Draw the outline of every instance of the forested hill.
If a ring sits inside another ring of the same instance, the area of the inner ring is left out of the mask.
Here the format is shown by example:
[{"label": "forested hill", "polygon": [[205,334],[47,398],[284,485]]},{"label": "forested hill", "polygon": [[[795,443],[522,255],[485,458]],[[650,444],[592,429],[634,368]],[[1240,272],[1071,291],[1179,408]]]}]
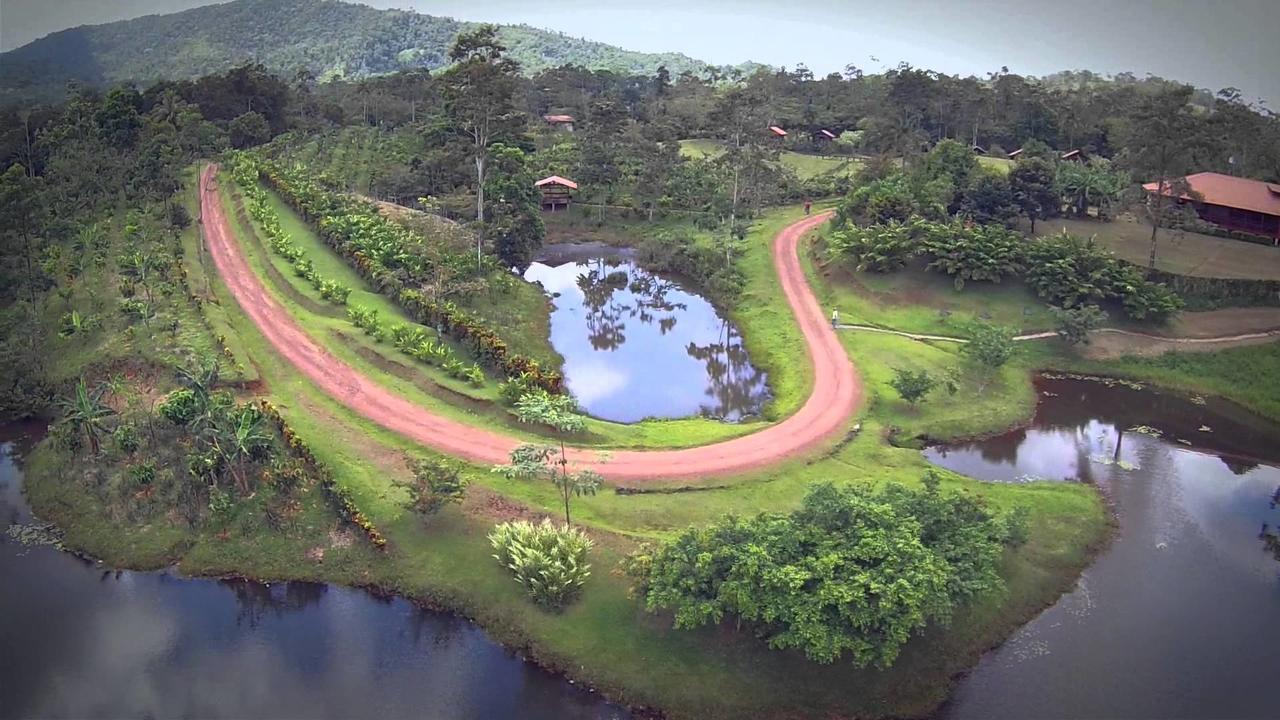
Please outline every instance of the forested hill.
[{"label": "forested hill", "polygon": [[[475,24],[400,10],[381,10],[351,3],[309,0],[238,0],[167,15],[156,15],[95,26],[84,26],[59,32],[0,55],[0,99],[47,98],[60,94],[71,78],[100,86],[131,80],[142,84],[161,79],[188,79],[219,72],[251,59],[288,78],[303,66],[320,79],[336,77],[358,78],[415,67],[436,68],[446,65],[448,49],[456,34]],[[502,26],[500,35],[526,74],[567,64],[634,74],[652,74],[664,64],[673,77],[687,70],[700,73],[709,65],[679,53],[641,53],[526,26]]]}]

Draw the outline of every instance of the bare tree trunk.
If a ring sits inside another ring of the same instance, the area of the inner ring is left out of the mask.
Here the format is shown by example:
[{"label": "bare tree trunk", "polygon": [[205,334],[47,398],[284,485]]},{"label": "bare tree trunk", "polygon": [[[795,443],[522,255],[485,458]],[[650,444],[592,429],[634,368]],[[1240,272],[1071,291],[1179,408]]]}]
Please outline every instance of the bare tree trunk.
[{"label": "bare tree trunk", "polygon": [[1166,176],[1162,173],[1158,183],[1157,192],[1154,198],[1155,205],[1152,214],[1152,229],[1149,260],[1149,269],[1154,270],[1156,262],[1157,242],[1157,237],[1159,226],[1163,216],[1164,198],[1164,194],[1166,187]]}]

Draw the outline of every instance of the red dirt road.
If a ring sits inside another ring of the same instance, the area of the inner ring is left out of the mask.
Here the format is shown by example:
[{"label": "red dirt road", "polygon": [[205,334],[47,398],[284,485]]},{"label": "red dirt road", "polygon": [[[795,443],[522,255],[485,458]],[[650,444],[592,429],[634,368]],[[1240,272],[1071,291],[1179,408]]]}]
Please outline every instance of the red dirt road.
[{"label": "red dirt road", "polygon": [[[795,456],[813,452],[840,437],[862,400],[862,386],[851,363],[806,282],[796,250],[803,234],[825,221],[829,214],[820,214],[786,227],[773,242],[773,259],[782,287],[804,335],[814,378],[813,392],[797,413],[757,433],[714,444],[681,450],[611,451],[603,462],[600,449],[570,449],[570,458],[577,466],[593,468],[611,480],[680,479],[732,474],[762,468]],[[213,261],[228,290],[272,346],[314,384],[360,415],[435,450],[481,464],[504,464],[519,440],[437,415],[398,396],[334,356],[312,339],[271,295],[247,263],[234,237],[218,194],[210,186],[218,167],[210,164],[201,174],[201,201],[204,238]]]}]

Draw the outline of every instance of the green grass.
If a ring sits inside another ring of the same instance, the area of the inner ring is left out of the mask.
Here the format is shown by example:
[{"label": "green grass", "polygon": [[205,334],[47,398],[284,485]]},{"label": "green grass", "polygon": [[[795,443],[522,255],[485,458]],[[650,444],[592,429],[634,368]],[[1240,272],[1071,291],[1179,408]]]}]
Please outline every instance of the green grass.
[{"label": "green grass", "polygon": [[[861,165],[857,159],[844,156],[826,156],[783,150],[779,157],[779,162],[793,171],[802,180],[825,175],[853,175]],[[714,139],[699,138],[680,140],[680,151],[683,156],[690,158],[716,158],[724,152],[723,143]]]},{"label": "green grass", "polygon": [[980,165],[986,168],[997,170],[1005,174],[1009,173],[1015,162],[1006,158],[983,156],[978,156],[977,158]]}]

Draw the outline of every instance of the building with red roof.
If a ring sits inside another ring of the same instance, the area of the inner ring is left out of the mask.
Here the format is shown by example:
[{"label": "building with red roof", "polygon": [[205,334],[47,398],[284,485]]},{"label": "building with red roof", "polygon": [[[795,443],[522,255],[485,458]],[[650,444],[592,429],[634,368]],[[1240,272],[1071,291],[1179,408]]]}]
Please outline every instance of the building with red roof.
[{"label": "building with red roof", "polygon": [[[1185,176],[1191,194],[1181,194],[1178,200],[1183,203],[1192,203],[1201,219],[1227,229],[1268,237],[1280,245],[1280,184],[1271,183],[1210,172],[1203,172]],[[1160,190],[1158,181],[1143,185],[1146,192],[1155,193]],[[1175,191],[1166,185],[1163,192],[1165,196],[1172,197]]]},{"label": "building with red roof", "polygon": [[785,130],[778,126],[769,126],[769,131],[779,138],[784,138],[789,134]]},{"label": "building with red roof", "polygon": [[543,116],[543,120],[553,128],[567,132],[573,132],[575,119],[571,115],[561,114],[549,114]]}]

